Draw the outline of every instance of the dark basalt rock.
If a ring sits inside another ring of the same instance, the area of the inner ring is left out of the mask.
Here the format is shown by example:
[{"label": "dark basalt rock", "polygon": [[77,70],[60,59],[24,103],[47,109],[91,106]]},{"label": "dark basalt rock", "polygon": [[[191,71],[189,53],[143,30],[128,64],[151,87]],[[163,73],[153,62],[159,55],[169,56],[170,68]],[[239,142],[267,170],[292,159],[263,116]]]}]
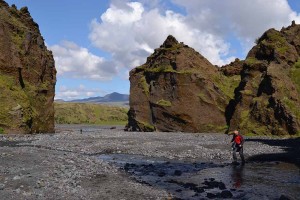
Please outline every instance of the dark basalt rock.
[{"label": "dark basalt rock", "polygon": [[130,109],[128,113],[129,120],[125,130],[134,131],[171,131],[194,132],[217,132],[238,129],[244,133],[282,135],[294,135],[299,134],[300,104],[299,98],[300,90],[300,37],[300,26],[293,21],[292,25],[279,31],[272,29],[268,30],[257,40],[257,44],[249,52],[245,60],[237,59],[233,62],[220,68],[214,66],[195,50],[177,41],[173,36],[168,36],[165,42],[148,57],[145,64],[134,69],[130,73]]},{"label": "dark basalt rock", "polygon": [[300,40],[299,36],[300,30],[300,26],[294,23],[290,26],[279,31],[272,29],[266,31],[259,39],[256,46],[253,47],[248,54],[243,66],[241,73],[241,81],[235,92],[235,97],[230,103],[227,108],[226,113],[227,120],[230,130],[238,129],[245,133],[263,134],[284,135],[289,134],[294,135],[299,133],[300,114],[299,112],[300,104],[299,100],[300,84],[299,78],[300,72]]},{"label": "dark basalt rock", "polygon": [[52,53],[46,47],[38,26],[31,17],[27,7],[21,8],[19,11],[14,4],[11,8],[5,1],[0,0],[0,94],[0,119],[0,129],[6,133],[31,133],[54,132],[54,107],[53,103],[55,91],[56,75],[55,65]]},{"label": "dark basalt rock", "polygon": [[195,132],[210,132],[223,131],[226,126],[226,121],[224,115],[226,106],[233,97],[233,91],[240,79],[238,76],[225,77],[221,71],[201,55],[193,49],[182,43],[178,43],[176,39],[172,36],[168,37],[160,48],[156,49],[152,55],[148,57],[145,64],[134,69],[130,73],[130,109],[128,113],[129,120],[125,130],[132,131],[172,131]]}]

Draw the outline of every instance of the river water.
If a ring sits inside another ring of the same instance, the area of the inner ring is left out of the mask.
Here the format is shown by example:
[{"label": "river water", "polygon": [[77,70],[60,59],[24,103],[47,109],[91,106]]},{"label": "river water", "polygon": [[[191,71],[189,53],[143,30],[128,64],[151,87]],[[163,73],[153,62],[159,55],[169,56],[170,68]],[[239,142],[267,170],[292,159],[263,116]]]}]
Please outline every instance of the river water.
[{"label": "river water", "polygon": [[148,157],[140,155],[120,154],[105,154],[98,157],[118,167],[118,168],[138,182],[162,189],[167,191],[172,199],[214,199],[218,198],[239,199],[300,199],[300,173],[299,169],[296,165],[282,162],[248,162],[244,165],[232,165],[229,163],[218,163],[192,162],[186,161],[170,160],[163,158]]}]

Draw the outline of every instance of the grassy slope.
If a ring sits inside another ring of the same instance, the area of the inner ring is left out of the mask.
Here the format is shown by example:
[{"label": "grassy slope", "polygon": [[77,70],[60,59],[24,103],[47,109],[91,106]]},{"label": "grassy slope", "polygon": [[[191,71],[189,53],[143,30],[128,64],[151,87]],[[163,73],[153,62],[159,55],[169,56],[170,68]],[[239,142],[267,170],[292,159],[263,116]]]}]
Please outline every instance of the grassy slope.
[{"label": "grassy slope", "polygon": [[60,124],[87,124],[120,125],[125,125],[127,122],[127,116],[128,108],[122,107],[113,106],[97,104],[85,103],[63,103],[55,102],[55,123]]}]

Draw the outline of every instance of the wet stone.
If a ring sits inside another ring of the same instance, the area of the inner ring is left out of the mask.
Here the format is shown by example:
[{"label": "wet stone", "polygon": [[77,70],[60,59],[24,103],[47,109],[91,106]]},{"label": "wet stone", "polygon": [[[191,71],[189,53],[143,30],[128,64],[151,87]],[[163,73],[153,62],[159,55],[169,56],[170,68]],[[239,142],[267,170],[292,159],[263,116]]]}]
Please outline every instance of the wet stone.
[{"label": "wet stone", "polygon": [[222,190],[227,188],[226,187],[224,183],[216,181],[213,180],[215,179],[209,179],[214,181],[204,181],[203,184],[207,186],[203,188],[207,189],[211,189],[218,188]]},{"label": "wet stone", "polygon": [[233,197],[233,195],[230,191],[226,190],[221,192],[221,197],[224,198],[229,198]]},{"label": "wet stone", "polygon": [[159,171],[157,175],[160,177],[163,177],[167,174],[165,172],[161,171],[160,172]]},{"label": "wet stone", "polygon": [[220,190],[222,190],[226,189],[226,187],[224,183],[220,182],[219,181],[219,186],[218,186]]},{"label": "wet stone", "polygon": [[281,195],[279,199],[280,200],[292,200],[292,198],[288,196],[284,195]]},{"label": "wet stone", "polygon": [[175,176],[181,176],[182,174],[183,173],[179,170],[175,170],[174,173]]},{"label": "wet stone", "polygon": [[207,193],[206,197],[210,199],[217,198],[217,195],[212,193]]}]

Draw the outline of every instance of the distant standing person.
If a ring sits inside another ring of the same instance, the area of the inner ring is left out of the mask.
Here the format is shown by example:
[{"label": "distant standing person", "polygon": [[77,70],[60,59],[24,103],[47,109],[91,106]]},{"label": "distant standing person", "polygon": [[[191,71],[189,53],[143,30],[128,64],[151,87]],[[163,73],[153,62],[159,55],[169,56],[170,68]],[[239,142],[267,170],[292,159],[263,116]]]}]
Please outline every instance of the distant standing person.
[{"label": "distant standing person", "polygon": [[243,148],[244,140],[243,136],[239,133],[240,132],[236,130],[234,131],[233,132],[233,137],[231,141],[232,145],[233,155],[233,164],[238,164],[237,159],[236,151],[237,153],[238,151],[242,162],[242,165],[246,164],[245,163],[244,155],[243,154]]}]

